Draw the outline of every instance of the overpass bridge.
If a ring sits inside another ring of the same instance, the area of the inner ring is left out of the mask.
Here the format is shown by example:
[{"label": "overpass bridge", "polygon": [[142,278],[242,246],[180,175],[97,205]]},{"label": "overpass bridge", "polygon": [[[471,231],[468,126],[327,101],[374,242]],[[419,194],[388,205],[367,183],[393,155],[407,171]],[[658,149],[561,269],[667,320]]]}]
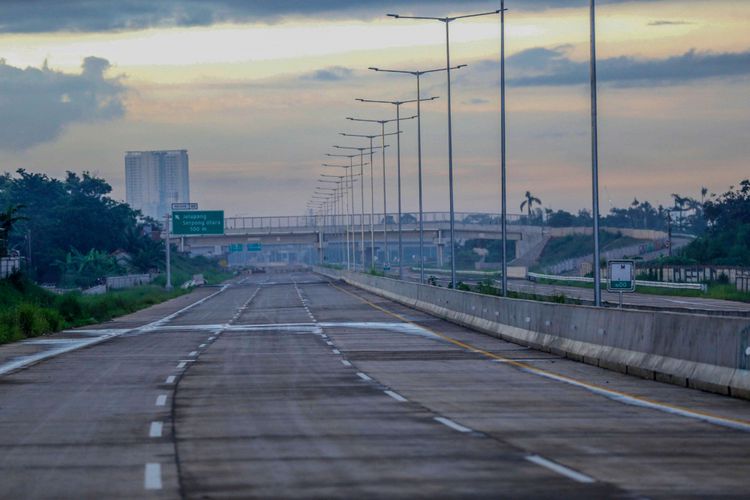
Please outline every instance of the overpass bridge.
[{"label": "overpass bridge", "polygon": [[[181,242],[182,248],[194,254],[211,255],[229,255],[230,265],[273,260],[314,263],[322,261],[345,262],[347,241],[359,258],[363,247],[368,266],[374,249],[377,263],[386,261],[386,245],[390,262],[396,261],[398,233],[397,214],[379,214],[371,215],[337,216],[307,215],[303,216],[230,217],[225,219],[225,234],[216,236],[196,236],[184,237]],[[458,243],[473,239],[502,240],[499,214],[485,213],[455,213],[455,238]],[[449,236],[450,220],[448,212],[425,212],[423,221],[425,249],[427,258],[440,264],[449,256]],[[514,245],[510,255],[522,256],[543,240],[543,226],[527,225],[523,216],[516,214],[509,214],[507,239]],[[402,213],[401,232],[406,262],[413,261],[418,252],[419,238],[419,213]],[[252,243],[260,243],[261,251],[250,251],[247,246]]]}]

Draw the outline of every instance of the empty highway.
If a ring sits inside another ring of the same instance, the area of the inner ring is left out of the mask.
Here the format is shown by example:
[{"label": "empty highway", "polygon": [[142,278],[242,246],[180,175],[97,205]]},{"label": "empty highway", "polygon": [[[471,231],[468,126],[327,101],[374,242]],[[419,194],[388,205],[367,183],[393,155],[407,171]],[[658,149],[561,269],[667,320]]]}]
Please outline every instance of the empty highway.
[{"label": "empty highway", "polygon": [[0,348],[0,498],[8,498],[565,498],[704,498],[710,496],[746,498],[750,482],[750,402],[627,376],[543,353],[486,336],[311,273],[252,275],[221,288],[207,288],[115,321]]}]

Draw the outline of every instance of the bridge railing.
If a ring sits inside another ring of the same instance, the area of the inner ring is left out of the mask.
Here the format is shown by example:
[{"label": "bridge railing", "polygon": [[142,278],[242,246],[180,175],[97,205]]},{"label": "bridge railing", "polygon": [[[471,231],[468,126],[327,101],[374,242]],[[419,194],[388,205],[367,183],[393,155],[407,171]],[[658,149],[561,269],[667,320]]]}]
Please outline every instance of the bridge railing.
[{"label": "bridge railing", "polygon": [[[361,225],[368,229],[371,225],[379,227],[382,232],[384,222],[388,227],[397,226],[399,216],[395,213],[386,214],[378,213],[373,215],[368,214],[340,215],[275,216],[245,217],[231,217],[225,219],[225,230],[229,233],[238,232],[246,230],[266,230],[270,232],[274,230],[315,230],[323,228],[343,228],[353,226],[359,230]],[[456,212],[455,217],[456,224],[473,225],[500,225],[500,214],[490,213]],[[446,223],[450,221],[449,212],[425,212],[423,219],[424,225]],[[402,213],[401,221],[402,225],[415,225],[419,223],[419,212],[414,212]],[[516,225],[524,223],[525,216],[518,214],[508,214],[508,224]]]}]

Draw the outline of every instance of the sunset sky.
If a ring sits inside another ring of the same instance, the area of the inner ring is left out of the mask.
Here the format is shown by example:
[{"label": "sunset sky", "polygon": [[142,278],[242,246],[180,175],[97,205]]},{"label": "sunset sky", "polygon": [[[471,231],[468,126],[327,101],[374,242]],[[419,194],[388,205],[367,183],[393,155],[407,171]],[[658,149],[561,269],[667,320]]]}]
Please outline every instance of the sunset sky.
[{"label": "sunset sky", "polygon": [[[124,152],[129,150],[189,149],[192,199],[207,209],[224,209],[228,215],[290,215],[303,213],[331,145],[365,145],[364,140],[342,138],[337,133],[376,134],[380,126],[347,122],[346,116],[379,119],[394,118],[394,107],[354,102],[355,98],[408,99],[416,97],[413,77],[373,73],[368,66],[410,70],[435,68],[445,65],[444,24],[436,22],[396,20],[385,17],[386,12],[433,16],[498,9],[500,1],[283,1],[188,0],[176,1],[4,0],[0,25],[0,166],[9,173],[19,168],[60,177],[67,170],[97,172],[113,185],[115,198],[124,199]],[[701,185],[719,194],[750,174],[750,1],[746,0],[600,1],[598,12],[601,196],[603,210],[628,204],[635,197],[667,205],[673,192],[700,198]],[[526,189],[541,199],[545,207],[577,210],[591,205],[588,63],[588,1],[507,0],[509,211],[516,212]],[[499,16],[452,23],[452,60],[469,66],[454,74],[454,116],[457,211],[499,211]],[[445,76],[441,73],[424,78],[423,94],[441,98],[423,106],[425,211],[447,210],[447,129]],[[406,123],[402,142],[404,210],[416,210],[416,123]],[[389,182],[389,210],[395,210],[395,182]],[[395,147],[387,159],[390,172],[395,173]]]}]

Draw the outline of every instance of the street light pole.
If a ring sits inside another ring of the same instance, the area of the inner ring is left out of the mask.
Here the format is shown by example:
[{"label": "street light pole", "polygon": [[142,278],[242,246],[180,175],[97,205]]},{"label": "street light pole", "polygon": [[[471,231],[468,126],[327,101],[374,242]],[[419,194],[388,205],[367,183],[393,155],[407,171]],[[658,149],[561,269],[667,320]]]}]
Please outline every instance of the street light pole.
[{"label": "street light pole", "polygon": [[[360,174],[362,182],[361,183],[361,218],[360,222],[361,242],[361,247],[360,249],[362,266],[363,272],[365,269],[365,245],[364,228],[365,224],[364,221],[365,217],[364,198],[364,172],[363,168],[366,163],[364,163],[364,152],[367,148],[335,146],[333,148],[344,150],[354,150],[359,151],[360,161]],[[341,133],[341,135],[345,136],[349,134]],[[372,154],[372,148],[371,150],[371,156]]]},{"label": "street light pole", "polygon": [[431,97],[424,99],[416,99],[400,101],[392,101],[363,99],[359,98],[358,101],[366,103],[375,103],[395,105],[396,109],[397,135],[397,182],[398,204],[398,248],[399,270],[399,279],[403,280],[403,249],[402,226],[402,198],[401,175],[401,158],[400,137],[401,133],[400,124],[401,119],[400,114],[400,109],[401,105],[416,102],[433,100],[438,97]]},{"label": "street light pole", "polygon": [[376,123],[381,125],[382,166],[383,188],[383,231],[384,253],[384,268],[390,261],[388,245],[387,226],[388,217],[387,204],[387,196],[385,150],[386,146],[385,141],[385,137],[391,135],[396,135],[396,133],[388,134],[385,133],[385,124],[393,122],[401,123],[400,121],[413,119],[417,116],[415,115],[409,117],[386,120],[378,120],[347,117],[347,120],[357,122]]},{"label": "street light pole", "polygon": [[598,175],[598,130],[597,107],[597,84],[596,61],[596,42],[595,19],[595,0],[590,0],[590,66],[591,88],[591,131],[592,149],[592,194],[594,249],[594,261],[593,265],[594,275],[595,306],[601,307],[601,283],[600,254],[599,223],[599,198]]},{"label": "street light pole", "polygon": [[[374,138],[379,136],[375,135],[352,134],[346,133],[340,133],[340,135],[347,137],[353,137],[369,139],[370,144],[369,148],[363,148],[364,150],[369,149],[370,153],[370,171],[371,203],[370,222],[371,244],[371,264],[374,268],[375,262],[374,222],[374,176],[373,172],[374,154],[374,149],[383,149],[383,158],[385,155],[385,148],[390,147],[383,142],[382,147],[374,147],[373,142]],[[384,129],[381,134],[384,142],[386,136],[396,135],[396,133],[385,134]],[[385,185],[385,176],[384,178],[384,187]]]},{"label": "street light pole", "polygon": [[444,22],[446,30],[446,64],[448,108],[448,136],[449,184],[450,236],[451,258],[451,285],[454,289],[457,285],[456,276],[455,239],[455,218],[454,199],[453,174],[452,108],[451,77],[450,46],[450,23],[456,20],[475,17],[499,14],[500,10],[495,11],[451,17],[404,16],[396,14],[387,14],[387,16],[398,19],[430,20]]},{"label": "street light pole", "polygon": [[[349,181],[351,188],[350,193],[351,197],[350,224],[352,234],[351,237],[351,243],[352,261],[356,270],[356,242],[354,238],[354,214],[355,206],[354,187],[353,158],[358,155],[332,154],[325,154],[329,157],[338,157],[347,158],[351,161],[349,166],[335,165],[323,164],[324,167],[335,167],[348,169],[347,171],[349,175]],[[349,252],[349,243],[348,232],[347,235],[347,255]]]},{"label": "street light pole", "polygon": [[505,13],[504,0],[501,0],[501,109],[501,220],[502,242],[502,267],[501,288],[502,296],[507,297],[508,293],[508,282],[507,275],[508,271],[507,248],[507,191],[506,160],[507,156],[506,141],[506,93],[505,70]]},{"label": "street light pole", "polygon": [[[413,71],[382,69],[375,67],[371,67],[368,69],[379,72],[403,74],[411,75],[416,77],[417,91],[417,133],[418,155],[418,187],[419,209],[419,235],[420,243],[419,247],[420,263],[420,283],[424,284],[424,231],[423,218],[424,214],[423,207],[423,183],[422,154],[421,114],[421,76],[431,73],[446,71],[446,68],[442,68],[420,71]],[[467,65],[460,65],[451,69],[459,69]]]}]

